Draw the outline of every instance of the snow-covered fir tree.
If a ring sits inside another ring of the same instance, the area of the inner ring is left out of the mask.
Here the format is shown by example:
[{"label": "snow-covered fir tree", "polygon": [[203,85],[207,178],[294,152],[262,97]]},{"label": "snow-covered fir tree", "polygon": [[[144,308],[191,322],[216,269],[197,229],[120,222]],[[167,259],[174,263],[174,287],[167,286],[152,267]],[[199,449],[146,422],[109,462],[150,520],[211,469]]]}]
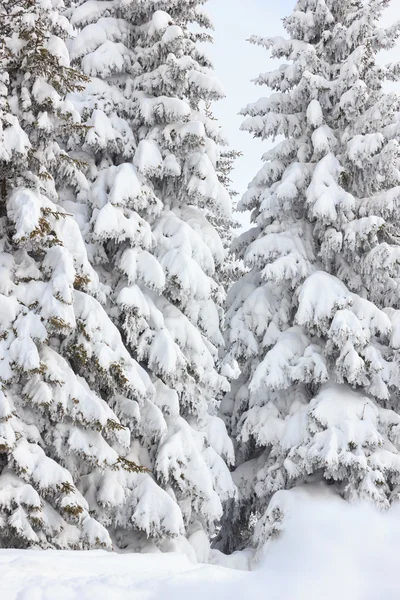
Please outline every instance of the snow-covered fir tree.
[{"label": "snow-covered fir tree", "polygon": [[[155,391],[138,400],[135,408],[110,399],[119,420],[133,433],[135,460],[150,470],[162,493],[166,490],[180,513],[173,530],[168,531],[162,521],[150,532],[162,548],[174,547],[163,542],[169,533],[179,534],[183,519],[185,535],[199,551],[221,516],[224,502],[236,494],[227,465],[233,462],[233,448],[222,420],[217,415],[219,398],[229,385],[218,367],[222,340],[224,282],[232,275],[232,261],[227,261],[227,248],[231,224],[231,200],[226,187],[232,153],[226,152],[218,124],[209,113],[209,103],[221,97],[221,90],[199,45],[209,35],[191,31],[191,23],[206,27],[211,24],[199,8],[203,2],[170,1],[161,3],[129,1],[107,3],[90,1],[69,6],[68,13],[77,33],[69,48],[71,59],[90,80],[84,91],[70,97],[88,128],[80,157],[89,165],[90,189],[79,194],[79,204],[66,200],[65,208],[76,215],[89,246],[90,260],[98,273],[104,295],[104,307],[120,330],[129,353],[148,371]],[[130,534],[129,522],[124,522],[116,533],[119,544],[140,549],[143,540]]]},{"label": "snow-covered fir tree", "polygon": [[[67,197],[89,187],[82,169],[84,165],[66,150],[81,144],[87,130],[66,95],[81,88],[87,80],[71,68],[65,40],[72,30],[66,18],[60,15],[63,5],[56,0],[12,0],[1,3],[1,110],[0,176],[1,180],[0,251],[0,547],[41,546],[81,548],[112,545],[110,532],[116,521],[128,520],[144,531],[150,531],[155,522],[167,530],[179,523],[180,513],[166,492],[161,501],[151,490],[158,489],[151,476],[131,460],[130,433],[106,401],[111,397],[116,408],[130,406],[133,413],[139,399],[155,390],[147,374],[129,354],[119,332],[100,304],[104,295],[95,272],[90,264],[78,223],[62,206],[58,191],[62,189]],[[93,515],[102,506],[101,524]]]},{"label": "snow-covered fir tree", "polygon": [[311,477],[335,485],[346,498],[367,498],[384,508],[398,495],[400,480],[400,416],[399,395],[400,339],[399,218],[400,196],[398,95],[384,93],[385,81],[398,81],[400,70],[397,65],[381,66],[377,60],[378,52],[393,47],[399,31],[399,24],[384,30],[378,23],[389,0],[299,0],[284,25],[288,38],[252,38],[251,42],[271,50],[274,58],[286,60],[275,70],[259,76],[257,84],[270,86],[274,93],[245,108],[243,129],[262,139],[279,137],[279,142],[264,155],[265,164],[251,183],[239,207],[252,211],[253,228],[238,240],[235,247],[249,271],[231,290],[228,300],[230,360],[240,364],[241,374],[222,404],[222,412],[237,443],[239,464],[234,476],[241,497],[228,516],[224,539],[229,550],[244,543],[252,520],[263,515],[256,528],[254,543],[261,542],[281,528],[282,511],[275,501],[266,509],[276,490],[289,489]]}]

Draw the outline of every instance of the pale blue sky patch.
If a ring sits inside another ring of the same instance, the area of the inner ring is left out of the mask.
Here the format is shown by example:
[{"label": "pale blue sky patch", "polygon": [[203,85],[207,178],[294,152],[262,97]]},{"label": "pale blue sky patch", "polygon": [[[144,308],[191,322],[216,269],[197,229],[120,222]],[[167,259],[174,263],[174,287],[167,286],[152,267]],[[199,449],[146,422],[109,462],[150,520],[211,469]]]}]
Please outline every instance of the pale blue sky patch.
[{"label": "pale blue sky patch", "polygon": [[239,131],[243,117],[237,114],[246,105],[257,100],[268,92],[267,88],[256,87],[251,81],[261,73],[269,70],[273,64],[267,51],[246,41],[253,34],[265,37],[284,34],[281,19],[289,13],[294,5],[294,0],[282,0],[275,2],[271,0],[209,0],[207,8],[215,27],[214,37],[215,41],[210,51],[218,77],[225,89],[226,99],[215,104],[213,110],[229,140],[232,147],[243,152],[243,157],[237,161],[233,178],[235,187],[240,194],[244,193],[250,181],[261,166],[261,156],[265,151],[268,143],[253,139],[248,133]]},{"label": "pale blue sky patch", "polygon": [[[214,37],[215,41],[209,52],[214,63],[217,76],[225,88],[226,99],[215,104],[213,110],[230,142],[232,147],[243,152],[243,157],[237,161],[233,177],[235,189],[242,195],[251,180],[256,174],[261,165],[261,157],[268,147],[270,142],[255,140],[247,133],[239,130],[243,118],[237,113],[247,104],[255,101],[269,93],[268,88],[255,86],[251,81],[261,73],[274,68],[274,63],[269,57],[269,53],[259,47],[250,45],[246,40],[253,34],[265,37],[285,34],[282,27],[282,18],[289,14],[295,5],[295,0],[210,0],[206,6],[215,26]],[[392,0],[391,6],[386,12],[384,22],[389,24],[400,18],[400,0]],[[390,61],[400,60],[399,49],[390,53]],[[275,67],[280,63],[275,62]]]}]

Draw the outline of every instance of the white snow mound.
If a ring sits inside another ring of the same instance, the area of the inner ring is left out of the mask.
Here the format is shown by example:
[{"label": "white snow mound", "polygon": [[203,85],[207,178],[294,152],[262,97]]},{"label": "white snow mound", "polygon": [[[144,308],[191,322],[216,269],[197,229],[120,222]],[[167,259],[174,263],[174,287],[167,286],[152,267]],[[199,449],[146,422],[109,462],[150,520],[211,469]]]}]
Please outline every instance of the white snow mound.
[{"label": "white snow mound", "polygon": [[[262,600],[397,600],[400,596],[400,581],[398,575],[398,559],[400,548],[400,505],[396,505],[386,512],[380,512],[365,503],[349,504],[328,489],[310,485],[293,491],[277,493],[275,500],[284,514],[284,533],[276,540],[270,541],[259,554],[251,573],[214,565],[192,564],[186,556],[179,554],[121,554],[98,551],[85,552],[0,550],[0,596],[2,600],[112,600],[204,600],[204,598],[224,600],[243,600],[247,598]],[[244,567],[239,554],[227,560],[215,550],[211,556],[220,564]]]}]

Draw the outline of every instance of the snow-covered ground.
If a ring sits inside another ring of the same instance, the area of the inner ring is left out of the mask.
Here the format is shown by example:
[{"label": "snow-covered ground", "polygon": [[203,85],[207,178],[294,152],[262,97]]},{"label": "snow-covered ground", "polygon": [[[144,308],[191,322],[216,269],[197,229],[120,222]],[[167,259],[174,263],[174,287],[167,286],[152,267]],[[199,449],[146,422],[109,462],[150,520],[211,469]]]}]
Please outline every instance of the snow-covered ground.
[{"label": "snow-covered ground", "polygon": [[284,492],[280,501],[286,512],[285,533],[276,541],[269,545],[252,572],[240,571],[219,566],[191,564],[187,557],[179,554],[145,555],[120,554],[97,551],[85,552],[0,550],[0,600],[233,600],[398,600],[400,596],[400,507],[396,506],[386,513],[381,513],[367,505],[351,506],[327,491],[321,492],[313,486],[311,495],[306,487],[294,492]]}]

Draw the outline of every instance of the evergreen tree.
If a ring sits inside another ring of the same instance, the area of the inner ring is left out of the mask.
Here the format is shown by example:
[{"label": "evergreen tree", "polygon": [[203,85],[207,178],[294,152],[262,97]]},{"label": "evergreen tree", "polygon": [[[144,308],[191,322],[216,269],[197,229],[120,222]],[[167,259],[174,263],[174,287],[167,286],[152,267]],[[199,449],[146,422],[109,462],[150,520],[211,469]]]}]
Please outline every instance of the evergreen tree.
[{"label": "evergreen tree", "polygon": [[[185,526],[185,534],[198,549],[199,542],[212,534],[222,513],[222,504],[236,493],[227,465],[233,461],[233,449],[223,422],[217,415],[220,396],[228,387],[227,380],[219,372],[219,353],[223,345],[222,325],[225,295],[223,280],[230,277],[226,262],[231,223],[231,200],[226,187],[232,153],[225,153],[219,126],[209,113],[209,103],[221,97],[221,88],[210,71],[211,65],[199,48],[199,42],[209,39],[206,34],[191,32],[191,22],[208,27],[210,22],[199,10],[200,2],[164,2],[160,11],[158,2],[116,2],[111,4],[91,1],[69,9],[70,20],[79,31],[70,46],[71,59],[91,79],[83,92],[72,95],[71,99],[89,128],[82,149],[84,159],[89,165],[91,188],[79,195],[80,204],[68,209],[82,216],[81,222],[105,296],[105,309],[121,332],[127,348],[149,373],[156,391],[140,401],[133,412],[130,406],[112,405],[121,422],[133,432],[141,463],[148,467],[157,482],[178,504]],[[118,533],[120,545],[127,545],[131,540],[123,526]],[[165,537],[165,528],[160,526],[158,533],[161,542]]]},{"label": "evergreen tree", "polygon": [[290,488],[312,478],[334,484],[345,498],[368,498],[383,508],[398,494],[400,475],[399,339],[399,205],[400,196],[398,96],[383,91],[386,80],[397,81],[400,73],[397,65],[382,67],[377,61],[377,53],[394,45],[400,26],[382,29],[378,22],[389,0],[299,0],[292,14],[283,21],[289,38],[251,39],[252,43],[271,49],[273,57],[287,59],[278,69],[259,76],[257,84],[270,86],[274,93],[245,108],[243,129],[262,139],[283,137],[264,157],[265,164],[256,176],[240,204],[241,210],[252,210],[253,228],[238,240],[235,247],[249,271],[231,290],[228,302],[230,360],[240,362],[241,374],[223,403],[222,411],[238,444],[239,465],[233,477],[240,490],[240,501],[232,507],[224,537],[227,549],[240,546],[248,536],[252,518],[264,515],[256,529],[255,543],[279,530],[282,512],[276,502],[264,513],[275,491]]},{"label": "evergreen tree", "polygon": [[[64,6],[42,0],[13,0],[2,3],[1,26],[1,122],[0,312],[0,546],[109,547],[113,543],[106,527],[122,513],[148,531],[151,524],[142,518],[142,500],[138,490],[149,482],[156,488],[149,474],[131,460],[129,431],[120,421],[105,399],[118,393],[118,401],[135,409],[135,398],[145,396],[153,387],[148,375],[129,355],[117,330],[99,303],[103,295],[97,275],[90,264],[78,224],[62,206],[58,191],[63,189],[67,195],[88,187],[82,163],[66,150],[78,146],[87,131],[65,94],[81,89],[87,79],[71,69],[64,40],[72,32],[69,23],[59,12]],[[94,507],[87,489],[97,484],[97,502],[102,508],[102,524],[93,517]],[[174,504],[166,495],[163,518],[166,527],[174,518]]]}]

